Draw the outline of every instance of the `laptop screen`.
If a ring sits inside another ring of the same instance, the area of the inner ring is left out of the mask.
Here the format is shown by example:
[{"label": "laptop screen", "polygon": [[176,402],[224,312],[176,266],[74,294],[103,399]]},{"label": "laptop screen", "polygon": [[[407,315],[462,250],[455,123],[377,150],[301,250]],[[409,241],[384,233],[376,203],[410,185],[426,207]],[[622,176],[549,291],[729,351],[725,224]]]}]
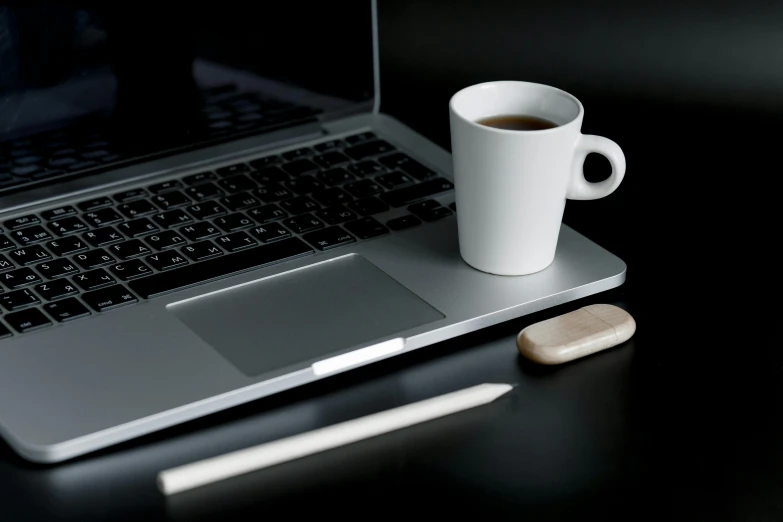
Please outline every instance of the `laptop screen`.
[{"label": "laptop screen", "polygon": [[371,0],[344,0],[325,2],[289,0],[282,2],[185,3],[180,7],[132,1],[0,2],[0,192],[35,182],[105,169],[140,158],[261,133],[366,105],[374,99]]}]

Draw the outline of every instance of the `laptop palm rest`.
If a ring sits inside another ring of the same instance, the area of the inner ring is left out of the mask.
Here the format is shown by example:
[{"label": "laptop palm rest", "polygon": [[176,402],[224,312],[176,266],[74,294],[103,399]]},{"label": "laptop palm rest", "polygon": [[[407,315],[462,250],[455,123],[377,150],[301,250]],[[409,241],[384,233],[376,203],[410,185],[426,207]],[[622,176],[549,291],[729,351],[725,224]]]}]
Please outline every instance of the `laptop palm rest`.
[{"label": "laptop palm rest", "polygon": [[251,377],[297,366],[303,366],[350,349],[371,345],[389,338],[400,332],[445,318],[442,314],[362,256],[349,255],[323,263],[170,305],[168,309],[183,323],[243,373]]}]

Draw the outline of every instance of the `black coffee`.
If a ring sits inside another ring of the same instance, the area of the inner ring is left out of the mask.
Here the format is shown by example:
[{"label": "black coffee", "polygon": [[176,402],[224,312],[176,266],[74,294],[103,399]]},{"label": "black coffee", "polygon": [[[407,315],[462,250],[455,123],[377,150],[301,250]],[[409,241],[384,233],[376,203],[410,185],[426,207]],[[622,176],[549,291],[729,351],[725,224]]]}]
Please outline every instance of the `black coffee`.
[{"label": "black coffee", "polygon": [[477,123],[490,127],[507,130],[527,131],[544,130],[558,127],[558,125],[548,120],[534,116],[524,115],[501,115],[499,116],[494,116],[478,120]]}]

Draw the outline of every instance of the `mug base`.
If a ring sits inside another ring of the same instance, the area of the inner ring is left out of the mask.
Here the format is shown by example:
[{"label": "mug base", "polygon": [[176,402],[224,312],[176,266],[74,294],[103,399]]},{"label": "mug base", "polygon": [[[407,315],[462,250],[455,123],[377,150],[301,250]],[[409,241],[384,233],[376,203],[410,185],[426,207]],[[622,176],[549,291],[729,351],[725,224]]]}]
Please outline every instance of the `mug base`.
[{"label": "mug base", "polygon": [[552,258],[545,266],[527,271],[516,271],[497,269],[491,269],[477,265],[472,263],[461,254],[462,259],[470,266],[475,269],[492,275],[496,275],[512,277],[530,275],[544,270],[550,266],[554,260],[554,255]]}]

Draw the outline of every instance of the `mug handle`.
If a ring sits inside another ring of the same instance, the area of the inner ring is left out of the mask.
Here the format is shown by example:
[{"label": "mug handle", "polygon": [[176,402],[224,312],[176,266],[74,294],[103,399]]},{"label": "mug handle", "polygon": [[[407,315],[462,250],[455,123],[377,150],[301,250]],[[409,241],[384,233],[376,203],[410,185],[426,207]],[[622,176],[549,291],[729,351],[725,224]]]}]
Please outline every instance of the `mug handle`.
[{"label": "mug handle", "polygon": [[[590,200],[605,197],[615,191],[622,181],[626,170],[626,162],[624,154],[619,146],[613,141],[604,137],[593,135],[581,135],[576,144],[570,184],[567,191],[567,198],[574,200]],[[603,155],[609,160],[612,170],[610,176],[605,180],[595,183],[589,182],[585,179],[583,170],[584,162],[590,152],[595,152]]]}]

